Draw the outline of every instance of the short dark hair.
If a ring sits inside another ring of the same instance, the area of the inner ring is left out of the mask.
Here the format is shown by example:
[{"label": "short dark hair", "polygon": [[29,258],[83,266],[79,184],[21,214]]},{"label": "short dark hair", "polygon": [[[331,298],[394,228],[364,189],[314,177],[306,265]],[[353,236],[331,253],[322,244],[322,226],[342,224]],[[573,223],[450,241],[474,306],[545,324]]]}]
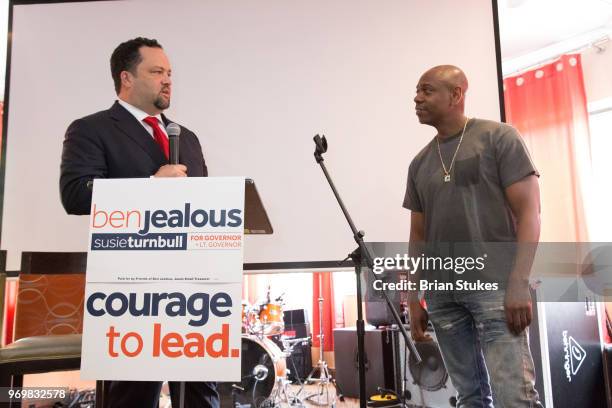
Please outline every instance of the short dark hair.
[{"label": "short dark hair", "polygon": [[140,48],[144,46],[146,47],[163,48],[155,39],[151,39],[140,37],[138,37],[122,43],[118,45],[112,53],[110,61],[111,73],[114,83],[116,93],[119,94],[121,87],[121,80],[120,75],[124,70],[135,74],[135,69],[142,60],[142,57],[140,53]]}]

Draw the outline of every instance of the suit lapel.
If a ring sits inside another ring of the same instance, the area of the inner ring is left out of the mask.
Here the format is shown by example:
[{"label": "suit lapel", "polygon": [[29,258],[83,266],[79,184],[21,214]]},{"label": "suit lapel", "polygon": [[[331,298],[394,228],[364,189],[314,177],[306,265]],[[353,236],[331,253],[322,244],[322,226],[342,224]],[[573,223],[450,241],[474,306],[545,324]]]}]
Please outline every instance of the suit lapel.
[{"label": "suit lapel", "polygon": [[157,163],[165,163],[167,161],[163,153],[152,137],[140,123],[138,123],[137,119],[117,102],[109,109],[110,116],[115,122],[115,126],[141,148]]}]

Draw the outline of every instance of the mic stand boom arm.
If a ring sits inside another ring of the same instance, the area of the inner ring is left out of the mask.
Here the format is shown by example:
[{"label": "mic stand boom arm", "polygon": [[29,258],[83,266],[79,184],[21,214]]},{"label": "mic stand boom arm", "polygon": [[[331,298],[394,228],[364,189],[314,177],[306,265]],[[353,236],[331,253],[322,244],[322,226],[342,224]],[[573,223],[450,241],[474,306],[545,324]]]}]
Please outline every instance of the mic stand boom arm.
[{"label": "mic stand boom arm", "polygon": [[[361,271],[361,267],[363,260],[373,275],[373,260],[371,255],[363,240],[365,233],[362,231],[358,231],[349,214],[328,172],[324,163],[323,155],[327,150],[327,142],[324,136],[315,135],[313,139],[315,143],[316,147],[314,154],[316,161],[320,166],[349,225],[352,231],[354,239],[358,246],[349,256],[352,260],[355,266],[356,281],[357,287],[357,322],[358,362],[359,382],[360,408],[366,408],[365,381],[365,361],[364,357],[365,353],[364,346],[365,328],[362,310]],[[399,314],[386,292],[383,290],[382,295],[407,345],[417,364],[421,363],[421,358],[411,338],[407,332],[402,322]]]}]

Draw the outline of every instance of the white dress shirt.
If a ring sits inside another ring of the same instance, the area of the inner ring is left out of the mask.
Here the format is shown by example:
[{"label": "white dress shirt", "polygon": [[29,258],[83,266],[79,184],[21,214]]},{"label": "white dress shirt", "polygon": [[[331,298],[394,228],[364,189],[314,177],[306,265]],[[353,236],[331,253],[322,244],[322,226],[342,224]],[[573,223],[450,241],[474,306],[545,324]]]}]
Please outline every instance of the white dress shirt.
[{"label": "white dress shirt", "polygon": [[[136,118],[141,125],[145,128],[152,138],[154,138],[153,132],[153,128],[144,121],[144,119],[153,115],[150,115],[138,108],[118,98],[118,103],[126,109],[131,114]],[[158,120],[161,130],[168,138],[163,121],[160,114],[153,116]]]}]

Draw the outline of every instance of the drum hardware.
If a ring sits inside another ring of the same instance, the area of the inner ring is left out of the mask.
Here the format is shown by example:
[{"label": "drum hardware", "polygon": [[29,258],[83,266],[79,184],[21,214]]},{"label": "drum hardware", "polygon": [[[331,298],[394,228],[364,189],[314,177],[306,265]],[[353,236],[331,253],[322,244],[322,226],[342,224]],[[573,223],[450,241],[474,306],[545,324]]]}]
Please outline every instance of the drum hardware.
[{"label": "drum hardware", "polygon": [[[222,394],[231,395],[233,408],[278,408],[285,406],[300,408],[305,408],[303,401],[290,388],[291,382],[287,379],[286,356],[291,353],[293,347],[298,344],[309,341],[309,338],[293,339],[283,338],[283,352],[271,339],[261,335],[261,331],[257,334],[242,335],[242,355],[241,368],[244,375],[239,383],[229,384],[221,383],[219,387]],[[286,343],[289,348],[284,348]]]},{"label": "drum hardware", "polygon": [[244,375],[239,383],[229,384],[220,382],[219,389],[222,394],[232,396],[233,406],[247,405],[253,408],[259,408],[270,402],[272,396],[276,395],[276,391],[281,384],[280,380],[286,377],[286,361],[283,354],[276,344],[266,337],[261,337],[252,334],[242,335],[241,370]]},{"label": "drum hardware", "polygon": [[[273,407],[281,407],[284,402],[291,407],[304,408],[305,406],[302,400],[298,397],[299,391],[296,393],[292,392],[290,388],[291,381],[286,376],[291,372],[287,369],[285,376],[277,378],[277,386],[271,400]],[[299,344],[309,343],[310,337],[294,339],[285,336],[281,336],[280,340],[283,348],[282,354],[284,355],[285,359],[290,358],[294,347]]]},{"label": "drum hardware", "polygon": [[[310,344],[311,340],[310,336],[302,338],[291,339],[291,338],[285,336],[281,336],[280,342],[281,341],[285,358],[291,360],[292,368],[297,371],[292,355],[296,346],[301,345],[305,345]],[[303,384],[298,374],[295,378],[301,387],[300,392],[303,387]],[[300,393],[298,392],[296,395]]]},{"label": "drum hardware", "polygon": [[278,387],[276,389],[274,394],[271,399],[273,407],[281,407],[283,403],[285,403],[292,407],[304,408],[305,406],[303,402],[297,395],[298,394],[292,392],[289,386],[291,383],[286,376],[277,379],[278,383]]},{"label": "drum hardware", "polygon": [[254,367],[252,375],[257,381],[262,381],[266,379],[268,374],[268,368],[265,366],[260,364]]},{"label": "drum hardware", "polygon": [[[322,319],[319,336],[321,345],[319,362],[311,372],[306,382],[317,383],[317,392],[302,398],[298,397],[304,390],[304,383],[297,377],[300,387],[296,393],[291,390],[291,382],[288,378],[287,358],[290,358],[296,346],[310,343],[312,337],[292,338],[282,335],[280,339],[283,351],[266,336],[280,335],[285,329],[283,317],[284,293],[272,300],[268,286],[266,297],[252,305],[243,301],[242,306],[242,373],[249,373],[243,377],[240,383],[225,387],[231,392],[234,408],[278,408],[285,406],[300,408],[305,408],[304,401],[308,400],[315,405],[335,407],[335,395],[330,398],[328,389],[329,383],[338,388],[331,376],[323,356],[324,337]],[[323,298],[319,296],[319,311],[322,318]],[[294,370],[296,364],[291,360]]]},{"label": "drum hardware", "polygon": [[[317,383],[317,392],[308,395],[303,399],[319,406],[329,406],[335,408],[336,399],[337,387],[331,376],[326,362],[324,358],[324,341],[323,326],[324,328],[323,303],[324,299],[322,296],[322,278],[319,282],[319,296],[318,300],[319,308],[319,336],[320,342],[319,359],[316,366],[312,370],[305,381],[304,384],[313,383]],[[336,390],[330,398],[329,388],[330,384],[334,386]],[[303,383],[297,395],[299,395],[303,389],[304,385]],[[318,373],[318,377],[314,376]]]}]

